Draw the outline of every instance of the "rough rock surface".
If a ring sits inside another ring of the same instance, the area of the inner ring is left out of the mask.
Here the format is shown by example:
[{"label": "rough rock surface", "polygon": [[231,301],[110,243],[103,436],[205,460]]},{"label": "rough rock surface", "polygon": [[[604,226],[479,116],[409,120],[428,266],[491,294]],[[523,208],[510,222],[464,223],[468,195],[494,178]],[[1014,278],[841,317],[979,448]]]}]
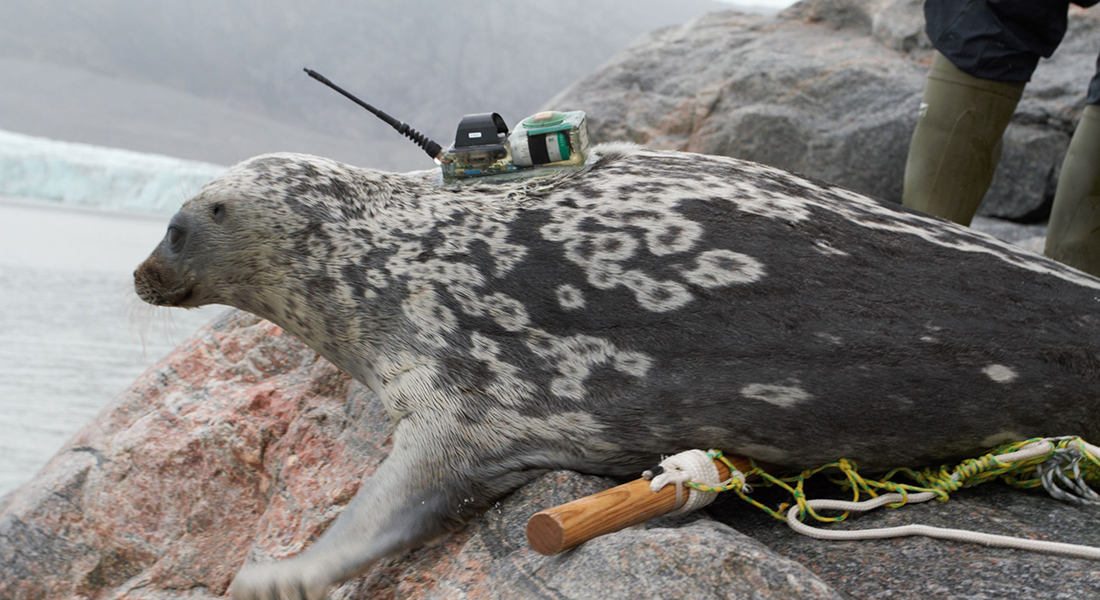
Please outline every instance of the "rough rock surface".
[{"label": "rough rock surface", "polygon": [[[392,427],[380,404],[370,393],[273,324],[233,310],[210,325],[151,370],[72,439],[30,483],[0,499],[0,599],[13,600],[88,598],[164,599],[221,597],[244,560],[265,561],[296,554],[319,535],[357,491],[362,476],[371,474],[388,451]],[[525,545],[525,522],[532,513],[611,486],[610,480],[557,471],[516,492],[464,530],[400,559],[389,560],[330,594],[331,598],[642,598],[649,597],[838,599],[844,597],[805,568],[707,516],[653,522],[648,529],[626,531],[555,558],[540,557]]]},{"label": "rough rock surface", "polygon": [[[391,426],[379,402],[366,390],[274,325],[245,313],[229,311],[152,369],[78,434],[32,481],[0,501],[0,599],[17,600],[85,598],[200,599],[222,596],[242,561],[269,561],[298,553],[324,530],[388,451]],[[382,562],[363,577],[332,591],[330,598],[791,598],[795,599],[884,598],[1083,598],[1100,594],[1100,563],[913,538],[883,542],[827,543],[801,537],[734,498],[705,514],[661,520],[600,539],[557,557],[541,557],[526,547],[525,520],[534,512],[611,486],[611,480],[556,471],[516,492],[465,529],[405,557]],[[879,512],[858,520],[859,527],[919,522],[1100,546],[1100,510],[1065,505],[1043,496],[992,486],[958,493],[953,502]]]},{"label": "rough rock surface", "polygon": [[1006,242],[1014,244],[1036,254],[1043,254],[1046,240],[1047,230],[1047,224],[1022,224],[996,218],[984,217],[979,215],[975,217],[970,227]]},{"label": "rough rock surface", "polygon": [[[797,560],[841,592],[858,599],[998,599],[1023,598],[1062,599],[1100,597],[1100,561],[1050,556],[918,537],[879,541],[823,542],[805,537],[733,497],[710,510],[719,520],[752,537],[785,556]],[[1026,493],[998,483],[956,492],[948,503],[933,502],[896,509],[881,509],[834,527],[844,529],[860,529],[921,524],[1043,540],[1100,546],[1100,508],[1076,506],[1054,500],[1043,493]],[[844,497],[826,483],[816,497]],[[760,498],[779,497],[760,490]]]},{"label": "rough rock surface", "polygon": [[[587,110],[593,139],[597,141],[630,140],[658,149],[673,149],[739,157],[810,175],[886,200],[900,201],[905,161],[931,56],[920,0],[805,0],[774,17],[730,12],[708,14],[684,25],[652,33],[549,101],[547,108]],[[1006,133],[1001,164],[979,214],[1022,220],[1041,220],[1047,216],[1065,150],[1083,105],[1087,83],[1094,73],[1100,24],[1100,9],[1072,9],[1068,35],[1052,58],[1041,62]]]}]

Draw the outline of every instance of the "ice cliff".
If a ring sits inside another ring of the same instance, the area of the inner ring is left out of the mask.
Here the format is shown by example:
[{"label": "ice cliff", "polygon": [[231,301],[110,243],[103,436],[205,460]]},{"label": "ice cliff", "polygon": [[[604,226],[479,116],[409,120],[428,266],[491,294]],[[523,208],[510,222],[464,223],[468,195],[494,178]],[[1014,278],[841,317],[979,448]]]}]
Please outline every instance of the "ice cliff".
[{"label": "ice cliff", "polygon": [[172,213],[203,185],[226,169],[222,166],[151,154],[53,140],[0,131],[0,196],[6,196],[117,210],[166,213]]}]

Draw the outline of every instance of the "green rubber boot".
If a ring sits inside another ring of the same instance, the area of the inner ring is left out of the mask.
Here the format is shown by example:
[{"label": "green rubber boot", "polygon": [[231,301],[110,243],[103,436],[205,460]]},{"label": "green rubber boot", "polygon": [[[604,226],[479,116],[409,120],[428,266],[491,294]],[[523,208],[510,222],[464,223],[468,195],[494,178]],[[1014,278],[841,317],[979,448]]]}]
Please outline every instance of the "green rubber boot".
[{"label": "green rubber boot", "polygon": [[1048,228],[1046,245],[1044,253],[1051,258],[1096,276],[1100,276],[1100,105],[1088,105],[1083,112],[1069,146],[1060,174]]},{"label": "green rubber boot", "polygon": [[942,217],[963,225],[969,225],[990,184],[1001,153],[1001,139],[1023,91],[1024,83],[999,82],[972,77],[957,68],[939,52],[935,52],[921,106],[921,115],[911,141],[904,178],[903,205],[926,213]]}]

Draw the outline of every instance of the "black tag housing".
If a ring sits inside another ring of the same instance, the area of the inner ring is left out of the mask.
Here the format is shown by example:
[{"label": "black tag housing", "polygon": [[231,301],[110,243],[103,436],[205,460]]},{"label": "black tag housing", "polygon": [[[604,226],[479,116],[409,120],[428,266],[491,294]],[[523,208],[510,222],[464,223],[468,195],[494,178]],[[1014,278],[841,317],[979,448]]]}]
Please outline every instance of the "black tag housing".
[{"label": "black tag housing", "polygon": [[455,138],[454,149],[471,149],[475,148],[488,150],[495,146],[502,146],[508,133],[508,128],[502,117],[497,113],[481,113],[464,116],[458,126]]}]

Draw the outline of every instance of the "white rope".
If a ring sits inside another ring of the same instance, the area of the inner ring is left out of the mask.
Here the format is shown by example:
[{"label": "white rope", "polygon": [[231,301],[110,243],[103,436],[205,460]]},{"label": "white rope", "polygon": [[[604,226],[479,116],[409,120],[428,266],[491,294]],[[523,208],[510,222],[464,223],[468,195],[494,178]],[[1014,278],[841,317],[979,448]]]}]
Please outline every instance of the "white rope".
[{"label": "white rope", "polygon": [[721,481],[719,470],[712,459],[705,451],[695,449],[664,458],[659,465],[660,473],[651,477],[650,488],[655,494],[667,484],[675,484],[677,493],[676,509],[667,516],[676,516],[702,508],[712,503],[718,494],[705,492],[689,488],[686,502],[683,497],[684,483],[691,482],[712,486],[726,485],[731,480]]},{"label": "white rope", "polygon": [[[1073,557],[1100,560],[1100,548],[1081,545],[1027,539],[955,529],[919,525],[853,530],[828,530],[815,528],[799,520],[800,507],[796,505],[787,512],[786,521],[791,528],[797,532],[816,539],[835,540],[856,540],[879,539],[912,536],[920,536],[1069,556]],[[897,493],[885,494],[869,500],[858,502],[835,500],[808,500],[807,504],[814,510],[830,510],[864,512],[889,504],[902,502],[919,503],[933,499],[937,495],[930,492],[908,494],[907,498]],[[1006,463],[1027,459],[1049,453],[1053,445],[1048,441],[1040,441],[1028,445],[1017,451],[996,456],[996,460]],[[1057,472],[1061,482],[1075,491],[1079,491],[1078,482],[1095,497],[1096,493],[1077,477],[1072,481],[1065,476],[1062,469],[1052,465],[1050,473]],[[1074,461],[1072,465],[1075,475],[1079,475],[1079,462],[1083,457],[1078,448],[1076,452],[1064,452],[1066,458],[1057,464],[1064,465],[1066,461]],[[1081,503],[1089,503],[1090,499],[1083,499],[1054,486],[1064,496],[1073,496]],[[1100,450],[1094,446],[1086,445],[1085,450],[1090,453]],[[957,482],[960,476],[957,471],[951,475]],[[1044,478],[1044,488],[1051,489]]]},{"label": "white rope", "polygon": [[[852,530],[818,529],[798,519],[802,509],[796,504],[786,513],[786,522],[796,532],[817,539],[847,541],[919,536],[1082,558],[1100,560],[1100,548],[1073,544],[1028,539],[956,529],[918,525]],[[1100,505],[1100,494],[1087,485],[1080,473],[1080,464],[1087,454],[1100,458],[1100,449],[1082,440],[1057,450],[1053,443],[1067,438],[1049,438],[1026,445],[1017,451],[996,455],[994,459],[1004,464],[1031,459],[1053,452],[1053,457],[1035,467],[1044,487],[1055,498],[1081,504]],[[649,471],[643,475],[650,480],[650,488],[655,493],[667,485],[675,484],[677,492],[676,509],[668,514],[672,516],[683,514],[709,505],[717,496],[717,492],[706,492],[688,487],[688,498],[684,499],[684,484],[690,482],[715,487],[727,486],[735,480],[741,480],[743,493],[752,492],[740,471],[733,470],[729,479],[721,481],[717,466],[709,454],[701,450],[690,450],[665,458],[660,464],[656,475]],[[805,501],[813,511],[826,510],[866,512],[885,505],[899,503],[912,504],[925,502],[938,497],[934,492],[922,492],[906,494],[890,493],[860,502],[818,499]],[[956,481],[960,481],[962,474],[957,471],[950,476]]]}]

